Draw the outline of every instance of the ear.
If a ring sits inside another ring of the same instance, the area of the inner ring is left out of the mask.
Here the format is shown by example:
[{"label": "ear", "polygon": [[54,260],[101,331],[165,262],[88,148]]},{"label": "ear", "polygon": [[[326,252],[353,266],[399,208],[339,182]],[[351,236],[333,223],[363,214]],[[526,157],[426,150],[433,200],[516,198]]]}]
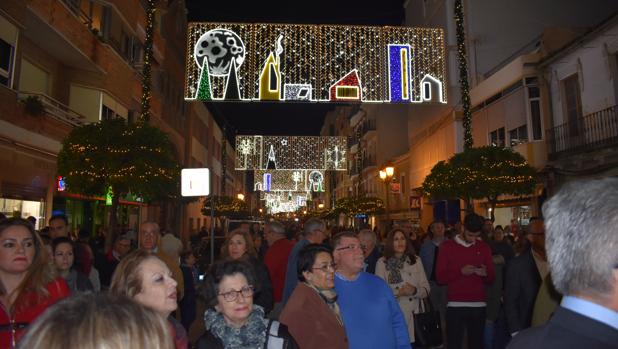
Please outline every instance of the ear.
[{"label": "ear", "polygon": [[308,271],[303,271],[302,273],[304,278],[309,281],[310,280],[312,280],[313,275],[314,274]]},{"label": "ear", "polygon": [[214,306],[216,307],[214,307],[217,312],[221,312],[220,307],[218,304],[216,305]]}]

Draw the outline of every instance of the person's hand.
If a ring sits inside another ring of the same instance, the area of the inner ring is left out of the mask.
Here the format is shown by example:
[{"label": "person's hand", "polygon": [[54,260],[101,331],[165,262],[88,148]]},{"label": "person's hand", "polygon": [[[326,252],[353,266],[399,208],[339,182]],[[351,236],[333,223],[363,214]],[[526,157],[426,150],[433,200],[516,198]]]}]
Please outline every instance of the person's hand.
[{"label": "person's hand", "polygon": [[487,273],[486,266],[484,265],[479,266],[481,267],[475,268],[474,273],[482,277],[487,276]]},{"label": "person's hand", "polygon": [[472,265],[466,265],[461,269],[461,273],[466,276],[475,273],[476,267]]},{"label": "person's hand", "polygon": [[500,265],[505,264],[505,260],[503,256],[498,254],[497,255],[493,255],[493,262],[496,264]]},{"label": "person's hand", "polygon": [[407,282],[399,289],[398,296],[410,296],[416,293],[416,287]]}]

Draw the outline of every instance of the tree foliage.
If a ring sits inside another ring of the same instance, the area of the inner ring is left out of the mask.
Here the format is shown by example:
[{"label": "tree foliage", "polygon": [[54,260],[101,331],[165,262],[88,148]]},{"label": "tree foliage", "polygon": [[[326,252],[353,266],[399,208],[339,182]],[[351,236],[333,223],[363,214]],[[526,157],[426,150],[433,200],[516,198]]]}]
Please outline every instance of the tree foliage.
[{"label": "tree foliage", "polygon": [[435,200],[459,198],[466,201],[468,208],[472,199],[481,199],[486,198],[494,209],[500,195],[527,195],[533,192],[535,185],[535,170],[526,161],[524,157],[508,148],[486,146],[475,148],[471,148],[454,155],[447,161],[440,161],[434,166],[422,185],[423,192],[431,198]]},{"label": "tree foliage", "polygon": [[109,226],[112,232],[108,238],[113,239],[112,235],[116,225],[116,213],[119,199],[129,193],[142,198],[145,202],[174,198],[178,198],[180,191],[180,167],[176,159],[174,147],[166,134],[156,127],[143,123],[127,124],[124,119],[115,118],[74,128],[65,139],[58,157],[58,174],[64,177],[67,191],[88,196],[105,196],[111,188],[112,204]]},{"label": "tree foliage", "polygon": [[211,212],[211,203],[214,202],[214,216],[219,217],[225,217],[235,219],[245,218],[249,216],[249,210],[246,202],[237,198],[226,196],[211,196],[207,197],[203,204],[202,213],[207,216],[210,216]]},{"label": "tree foliage", "polygon": [[366,197],[362,196],[360,197],[348,197],[337,200],[333,213],[338,216],[341,213],[351,216],[359,214],[375,215],[384,213],[384,205],[383,201],[379,198],[373,197]]}]

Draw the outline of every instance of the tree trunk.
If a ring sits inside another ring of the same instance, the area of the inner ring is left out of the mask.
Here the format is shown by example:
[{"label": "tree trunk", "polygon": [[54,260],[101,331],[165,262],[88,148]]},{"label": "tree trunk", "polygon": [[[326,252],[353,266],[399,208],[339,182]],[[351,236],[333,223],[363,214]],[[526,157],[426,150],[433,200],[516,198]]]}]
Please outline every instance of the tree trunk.
[{"label": "tree trunk", "polygon": [[118,234],[117,229],[118,224],[117,213],[119,205],[119,199],[121,195],[118,193],[113,193],[112,200],[112,204],[110,208],[110,213],[108,231],[105,241],[105,251],[108,251],[112,246],[117,234]]}]

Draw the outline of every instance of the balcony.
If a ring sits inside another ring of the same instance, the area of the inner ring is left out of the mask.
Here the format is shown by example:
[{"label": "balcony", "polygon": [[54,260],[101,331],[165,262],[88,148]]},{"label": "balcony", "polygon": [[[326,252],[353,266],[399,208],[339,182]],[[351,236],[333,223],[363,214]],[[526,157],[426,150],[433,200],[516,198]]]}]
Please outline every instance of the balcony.
[{"label": "balcony", "polygon": [[356,136],[348,136],[347,138],[347,142],[349,150],[350,153],[353,154],[357,152],[358,151],[358,147],[359,141]]},{"label": "balcony", "polygon": [[36,97],[41,103],[45,112],[51,117],[61,122],[74,126],[79,126],[86,123],[86,118],[82,115],[69,108],[68,106],[42,93],[28,92],[24,92],[20,91],[18,94],[18,99],[23,101],[30,97]]},{"label": "balcony", "polygon": [[579,119],[576,124],[566,123],[555,127],[547,131],[547,142],[549,157],[550,160],[554,160],[563,155],[592,150],[618,145],[618,106],[614,106],[609,108],[587,115]]}]

